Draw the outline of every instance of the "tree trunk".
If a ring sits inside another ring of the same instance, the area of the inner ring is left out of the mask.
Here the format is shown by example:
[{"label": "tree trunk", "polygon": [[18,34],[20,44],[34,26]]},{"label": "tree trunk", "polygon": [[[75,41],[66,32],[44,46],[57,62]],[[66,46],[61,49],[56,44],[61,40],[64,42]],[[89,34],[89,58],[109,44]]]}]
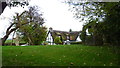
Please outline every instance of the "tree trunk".
[{"label": "tree trunk", "polygon": [[12,29],[6,33],[6,35],[1,39],[2,41],[2,46],[6,45],[5,44],[5,42],[11,33],[17,29],[18,28],[14,28]]},{"label": "tree trunk", "polygon": [[30,45],[34,45],[31,39],[29,38],[31,37],[28,37],[29,43]]},{"label": "tree trunk", "polygon": [[[23,13],[19,15],[18,12],[16,17],[17,19],[17,23],[13,23],[7,28],[6,35],[1,39],[2,41],[2,46],[6,45],[5,44],[5,42],[11,33],[19,28],[24,25],[29,23],[30,22],[22,23],[21,25],[19,18],[27,11],[23,12]],[[16,26],[16,27],[12,29],[11,29],[15,24]]]},{"label": "tree trunk", "polygon": [[12,37],[12,41],[11,45],[13,45],[13,39],[15,34],[15,30]]}]

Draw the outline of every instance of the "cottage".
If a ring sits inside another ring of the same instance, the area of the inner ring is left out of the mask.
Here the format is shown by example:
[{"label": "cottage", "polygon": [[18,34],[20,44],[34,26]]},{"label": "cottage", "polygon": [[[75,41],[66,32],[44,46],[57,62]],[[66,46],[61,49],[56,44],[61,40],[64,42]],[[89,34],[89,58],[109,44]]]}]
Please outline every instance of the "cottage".
[{"label": "cottage", "polygon": [[59,37],[62,42],[64,43],[66,41],[73,42],[77,42],[82,40],[79,38],[79,36],[81,32],[82,31],[74,31],[70,32],[64,31],[54,30],[51,28],[50,27],[48,32],[46,41],[48,41],[50,45],[54,45],[55,43],[54,44],[54,39],[57,37]]}]

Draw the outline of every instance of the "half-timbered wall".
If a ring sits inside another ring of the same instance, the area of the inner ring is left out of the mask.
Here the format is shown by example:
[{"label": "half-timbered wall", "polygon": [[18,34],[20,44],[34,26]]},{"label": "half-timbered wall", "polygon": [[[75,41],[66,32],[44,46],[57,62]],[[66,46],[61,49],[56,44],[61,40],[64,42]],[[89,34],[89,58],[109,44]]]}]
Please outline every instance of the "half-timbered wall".
[{"label": "half-timbered wall", "polygon": [[53,38],[50,32],[49,31],[46,41],[50,42],[50,45],[53,45]]}]

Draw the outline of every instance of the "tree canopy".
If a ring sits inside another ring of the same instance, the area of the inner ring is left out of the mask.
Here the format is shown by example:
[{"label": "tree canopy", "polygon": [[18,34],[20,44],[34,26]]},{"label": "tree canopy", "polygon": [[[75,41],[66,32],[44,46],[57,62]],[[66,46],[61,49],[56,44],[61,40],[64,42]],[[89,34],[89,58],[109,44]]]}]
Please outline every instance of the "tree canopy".
[{"label": "tree canopy", "polygon": [[46,40],[46,34],[47,30],[46,32],[46,27],[45,27],[42,25],[46,22],[44,22],[44,17],[43,19],[41,12],[39,15],[38,10],[39,7],[35,6],[31,6],[33,7],[29,7],[29,11],[22,16],[21,15],[21,20],[24,24],[25,19],[29,22],[31,23],[21,26],[18,30],[19,33],[20,31],[20,34],[23,40],[27,42],[31,45],[39,45],[44,41]]},{"label": "tree canopy", "polygon": [[[71,10],[74,14],[74,17],[80,20],[80,22],[85,22],[83,26],[82,33],[81,32],[81,37],[83,42],[86,43],[85,41],[87,41],[88,37],[87,33],[86,32],[87,28],[90,35],[89,34],[89,38],[91,38],[94,43],[94,45],[102,45],[106,43],[109,43],[111,45],[116,45],[120,44],[117,42],[120,42],[120,39],[117,38],[120,37],[120,31],[119,33],[120,29],[119,30],[120,23],[119,25],[120,19],[120,2],[83,2],[72,0],[68,0],[67,3],[70,4],[71,8],[72,6]],[[89,41],[91,41],[90,39]]]},{"label": "tree canopy", "polygon": [[44,18],[42,17],[42,13],[39,13],[39,7],[35,6],[30,6],[28,11],[24,11],[24,12],[20,14],[18,13],[17,12],[15,17],[14,15],[14,19],[10,26],[7,28],[6,34],[2,39],[2,43],[4,46],[4,43],[9,36],[12,32],[17,31],[22,36],[25,41],[32,45],[36,45],[41,43],[41,42],[45,40],[46,34],[46,27],[45,27],[42,25],[46,22],[44,22]]}]

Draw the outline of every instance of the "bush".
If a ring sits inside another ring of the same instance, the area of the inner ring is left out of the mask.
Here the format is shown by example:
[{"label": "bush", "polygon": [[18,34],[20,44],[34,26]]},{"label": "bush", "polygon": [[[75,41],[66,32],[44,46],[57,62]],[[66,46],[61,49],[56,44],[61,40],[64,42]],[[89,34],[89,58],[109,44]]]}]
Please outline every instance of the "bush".
[{"label": "bush", "polygon": [[47,41],[43,41],[42,44],[43,45],[48,45],[48,42]]},{"label": "bush", "polygon": [[54,39],[54,43],[57,44],[62,44],[62,42],[59,37],[57,37]]},{"label": "bush", "polygon": [[82,44],[82,42],[71,42],[71,44]]}]

